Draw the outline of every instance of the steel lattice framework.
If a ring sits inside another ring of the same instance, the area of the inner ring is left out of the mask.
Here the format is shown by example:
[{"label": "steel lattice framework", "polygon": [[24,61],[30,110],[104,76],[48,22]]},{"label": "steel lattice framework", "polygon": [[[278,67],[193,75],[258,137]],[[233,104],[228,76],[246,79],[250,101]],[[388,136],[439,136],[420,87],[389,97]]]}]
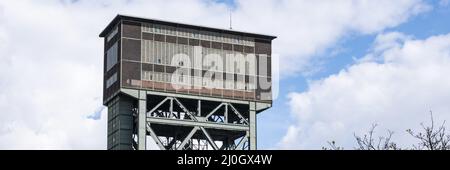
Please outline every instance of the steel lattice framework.
[{"label": "steel lattice framework", "polygon": [[141,150],[148,149],[146,140],[150,137],[156,144],[159,149],[164,150],[243,150],[256,149],[256,113],[269,107],[269,105],[262,103],[234,100],[230,100],[175,94],[169,94],[151,91],[127,89],[123,89],[123,93],[127,96],[127,99],[134,105],[128,109],[133,117],[132,139],[131,143],[132,149],[137,149]]}]

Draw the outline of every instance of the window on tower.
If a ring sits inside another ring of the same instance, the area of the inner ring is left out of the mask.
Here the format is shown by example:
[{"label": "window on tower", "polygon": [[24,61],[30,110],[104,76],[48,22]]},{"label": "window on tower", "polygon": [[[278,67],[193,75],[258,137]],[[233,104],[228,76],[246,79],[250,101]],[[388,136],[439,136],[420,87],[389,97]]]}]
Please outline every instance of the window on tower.
[{"label": "window on tower", "polygon": [[118,46],[117,41],[107,52],[107,71],[111,69],[117,62],[118,56],[117,58],[118,52]]}]

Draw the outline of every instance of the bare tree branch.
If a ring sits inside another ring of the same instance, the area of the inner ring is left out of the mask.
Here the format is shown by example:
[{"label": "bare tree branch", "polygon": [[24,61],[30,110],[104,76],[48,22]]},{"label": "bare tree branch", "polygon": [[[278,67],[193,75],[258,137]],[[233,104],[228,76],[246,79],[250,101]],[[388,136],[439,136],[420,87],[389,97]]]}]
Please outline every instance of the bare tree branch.
[{"label": "bare tree branch", "polygon": [[437,128],[435,128],[435,125],[432,111],[430,111],[431,125],[429,126],[425,126],[424,123],[421,123],[422,128],[424,132],[415,133],[410,129],[406,130],[410,135],[419,140],[419,144],[412,146],[416,149],[423,150],[446,150],[450,149],[450,144],[449,146],[450,139],[450,135],[446,135],[445,121]]},{"label": "bare tree branch", "polygon": [[373,137],[374,133],[375,133],[375,129],[377,126],[377,124],[373,124],[371,129],[369,130],[368,134],[364,134],[364,137],[357,136],[355,133],[354,135],[358,145],[359,146],[355,149],[362,150],[398,150],[397,144],[391,141],[392,136],[394,132],[389,130],[388,131],[388,135],[384,137],[385,136],[382,136],[378,137],[378,141],[376,143]]},{"label": "bare tree branch", "polygon": [[344,148],[339,146],[337,146],[335,141],[329,141],[327,142],[330,147],[331,148],[323,147],[321,148],[324,150],[344,150]]},{"label": "bare tree branch", "polygon": [[[419,141],[418,144],[413,145],[412,148],[404,148],[402,149],[423,150],[450,150],[450,134],[447,134],[445,124],[445,119],[439,127],[436,127],[432,111],[430,111],[430,116],[431,124],[428,126],[421,122],[420,124],[424,132],[417,132],[417,133],[410,129],[406,130],[409,134]],[[364,136],[359,136],[354,133],[355,138],[358,146],[354,149],[363,150],[399,150],[403,148],[398,147],[396,143],[391,141],[392,136],[395,132],[388,130],[387,136],[380,136],[376,139],[374,139],[374,135],[377,124],[373,124],[371,128],[368,133],[363,135]],[[344,148],[336,145],[336,141],[327,142],[331,148],[322,147],[323,149],[330,150],[343,150]]]}]

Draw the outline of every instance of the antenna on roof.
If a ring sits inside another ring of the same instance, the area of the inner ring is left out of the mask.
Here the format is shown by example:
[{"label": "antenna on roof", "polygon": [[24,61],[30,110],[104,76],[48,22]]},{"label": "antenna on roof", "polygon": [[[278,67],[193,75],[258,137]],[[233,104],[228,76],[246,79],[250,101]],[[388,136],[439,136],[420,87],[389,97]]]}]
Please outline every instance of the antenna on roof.
[{"label": "antenna on roof", "polygon": [[230,24],[229,26],[231,26],[229,28],[231,31],[232,27],[232,11],[230,6],[229,10],[230,14],[229,20]]}]

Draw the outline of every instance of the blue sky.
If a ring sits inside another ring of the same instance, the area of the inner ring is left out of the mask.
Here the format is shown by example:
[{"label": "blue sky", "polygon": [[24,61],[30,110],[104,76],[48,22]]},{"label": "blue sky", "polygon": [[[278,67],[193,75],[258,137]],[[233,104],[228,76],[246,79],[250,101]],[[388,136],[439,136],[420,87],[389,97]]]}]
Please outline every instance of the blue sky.
[{"label": "blue sky", "polygon": [[[81,0],[52,0],[40,1],[25,0],[21,1],[0,1],[0,111],[0,149],[106,149],[106,112],[101,101],[102,57],[103,42],[97,35],[117,13],[225,28],[229,25],[229,8],[233,10],[233,29],[270,34],[278,36],[273,42],[273,54],[279,58],[280,82],[279,94],[272,108],[258,115],[258,149],[320,149],[331,139],[350,150],[356,145],[352,134],[362,134],[374,123],[380,124],[378,134],[383,136],[388,128],[396,132],[393,139],[406,147],[415,141],[404,132],[407,128],[418,129],[420,123],[427,120],[430,109],[438,120],[450,120],[450,76],[450,15],[450,4],[448,0],[382,0],[364,1],[344,0],[338,1],[278,0],[155,0],[151,1],[135,0],[99,0],[95,1]],[[37,69],[45,78],[37,76]]]},{"label": "blue sky", "polygon": [[[280,84],[280,96],[274,103],[273,108],[259,115],[258,120],[258,147],[265,149],[276,148],[279,140],[284,136],[292,119],[289,108],[286,104],[288,99],[287,94],[291,92],[301,92],[307,90],[308,87],[307,80],[318,80],[337,73],[343,69],[355,63],[355,58],[362,58],[370,49],[372,44],[376,38],[376,34],[364,35],[350,33],[338,41],[333,47],[329,49],[322,55],[326,58],[318,65],[323,69],[310,75],[297,75],[291,78],[281,79]],[[430,1],[434,9],[421,15],[412,18],[408,21],[397,26],[384,30],[387,32],[400,32],[421,39],[432,36],[437,35],[450,33],[450,6],[439,4],[441,1]],[[354,132],[348,132],[352,134]],[[336,55],[336,50],[338,50]],[[328,146],[324,144],[323,146]]]}]

